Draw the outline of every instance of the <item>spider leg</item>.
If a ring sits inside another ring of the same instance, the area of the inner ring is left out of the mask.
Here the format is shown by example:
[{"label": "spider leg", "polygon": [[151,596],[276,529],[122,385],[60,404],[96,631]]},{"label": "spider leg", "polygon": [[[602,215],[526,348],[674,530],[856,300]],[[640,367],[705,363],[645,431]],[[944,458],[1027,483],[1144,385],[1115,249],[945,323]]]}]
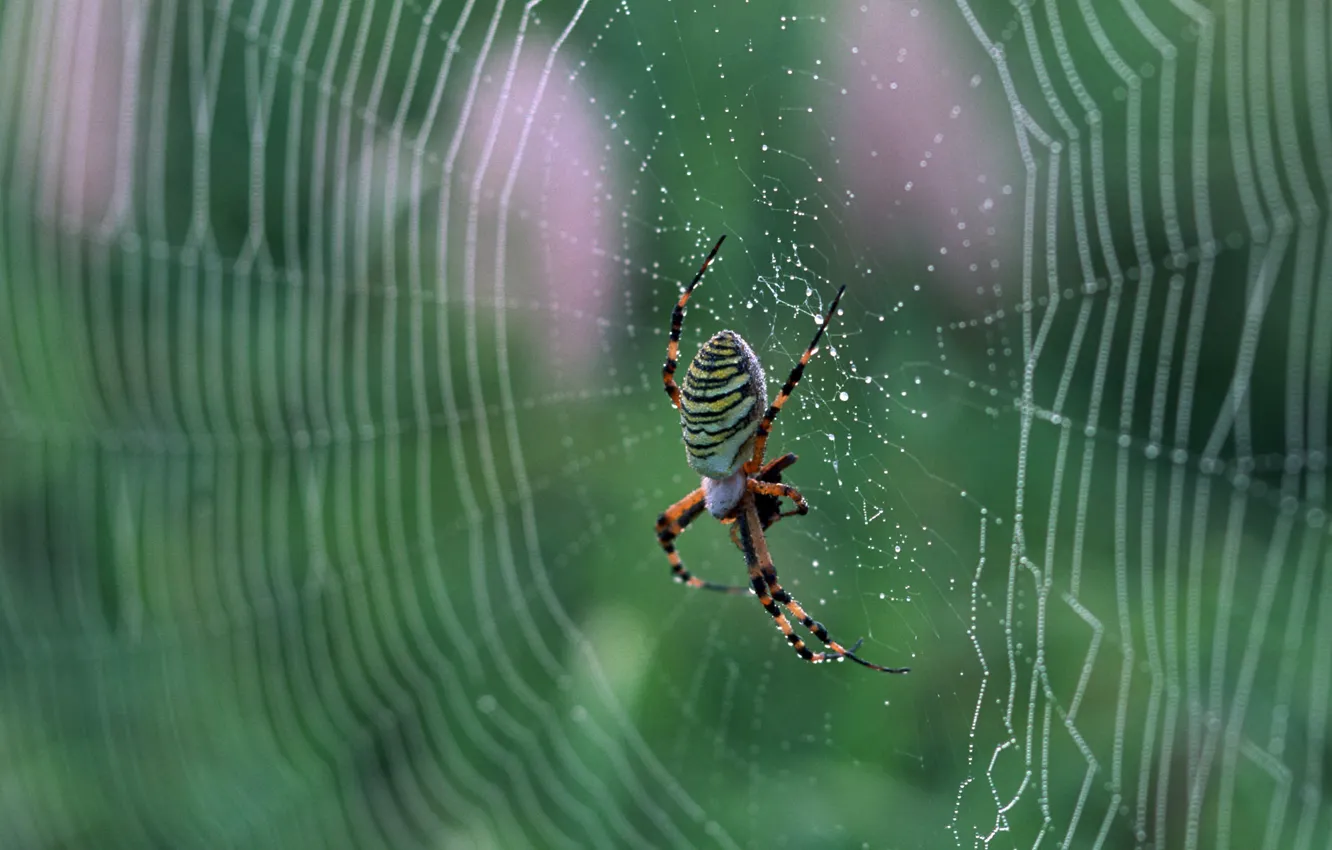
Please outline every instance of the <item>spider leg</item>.
[{"label": "spider leg", "polygon": [[810,344],[802,355],[790,374],[780,393],[772,402],[758,426],[752,459],[745,466],[745,471],[751,475],[759,469],[762,464],[767,440],[774,420],[796,387],[808,362],[816,352],[819,341],[836,312],[837,306],[845,290],[844,284],[829,307],[823,321]]},{"label": "spider leg", "polygon": [[794,453],[787,453],[763,465],[756,478],[761,481],[780,482],[782,471],[797,462],[798,456]]},{"label": "spider leg", "polygon": [[[767,490],[757,490],[756,506],[759,512],[761,527],[765,531],[785,517],[799,515],[807,512],[808,508],[784,511],[780,511],[780,493],[769,494]],[[781,472],[796,462],[798,458],[794,453],[787,453],[765,465],[755,477],[756,481],[781,485]],[[739,528],[733,515],[722,520],[722,522],[731,524],[730,534],[733,544],[743,552],[743,547],[739,538]]]},{"label": "spider leg", "polygon": [[[766,531],[782,519],[788,517],[808,514],[808,504],[795,488],[785,484],[764,482],[751,478],[747,484],[748,491],[757,495],[768,496],[771,507],[766,506],[760,510],[760,522],[762,530]],[[730,534],[733,544],[743,552],[744,548],[739,536],[741,523],[737,522],[733,517],[722,521],[731,524]],[[783,496],[790,498],[798,505],[795,509],[784,511],[777,511],[778,499]]]},{"label": "spider leg", "polygon": [[694,519],[704,512],[704,490],[701,486],[671,506],[659,516],[656,527],[658,540],[670,563],[674,580],[692,587],[734,594],[747,594],[750,589],[745,586],[730,586],[708,581],[695,577],[685,569],[674,545],[674,541]]},{"label": "spider leg", "polygon": [[813,663],[820,663],[838,657],[828,653],[811,651],[795,631],[770,592],[766,573],[774,570],[751,494],[746,494],[743,500],[738,521],[741,539],[752,587],[763,607],[774,620],[785,638],[803,660]]},{"label": "spider leg", "polygon": [[692,281],[680,296],[672,314],[671,327],[666,359],[663,369],[663,378],[665,390],[676,409],[680,408],[680,391],[674,377],[677,367],[679,351],[679,343],[683,322],[685,305],[717,253],[725,238],[724,234],[717,242]]},{"label": "spider leg", "polygon": [[[808,512],[799,509],[784,511],[780,511],[779,495],[772,495],[757,502],[762,527],[765,531],[785,517],[799,515]],[[788,453],[765,464],[755,477],[758,482],[780,483],[782,471],[796,462],[799,458],[793,453]],[[721,520],[725,524],[729,524],[731,539],[736,548],[744,552],[739,536],[739,526],[736,522],[736,516],[732,515]]]},{"label": "spider leg", "polygon": [[[777,623],[778,627],[801,658],[812,663],[847,658],[863,666],[886,673],[906,673],[910,668],[889,668],[867,662],[854,654],[864,639],[848,650],[832,639],[824,626],[806,613],[801,605],[778,583],[775,569],[762,530],[752,494],[747,493],[743,502],[743,512],[739,520],[741,538],[743,543],[752,586],[761,603]],[[779,603],[787,608],[798,621],[821,641],[830,652],[812,652],[797,635],[782,612]]]},{"label": "spider leg", "polygon": [[[780,513],[778,517],[796,514],[803,515],[808,513],[809,507],[807,502],[797,489],[787,484],[775,482],[766,482],[752,478],[747,480],[746,485],[748,491],[753,494],[790,498],[796,505],[796,510]],[[773,519],[766,524],[769,526],[778,519]]]}]

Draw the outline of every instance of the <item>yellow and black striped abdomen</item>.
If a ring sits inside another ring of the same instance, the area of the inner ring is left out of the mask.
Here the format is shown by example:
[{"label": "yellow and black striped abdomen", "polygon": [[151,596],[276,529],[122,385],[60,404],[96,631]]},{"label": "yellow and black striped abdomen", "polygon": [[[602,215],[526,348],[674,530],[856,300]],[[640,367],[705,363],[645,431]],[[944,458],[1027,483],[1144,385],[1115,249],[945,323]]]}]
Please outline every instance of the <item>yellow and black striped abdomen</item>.
[{"label": "yellow and black striped abdomen", "polygon": [[767,406],[766,388],[762,366],[746,342],[736,332],[720,331],[704,344],[687,368],[681,386],[681,421],[688,462],[697,473],[712,478],[724,478],[729,476],[748,460],[756,430]]}]

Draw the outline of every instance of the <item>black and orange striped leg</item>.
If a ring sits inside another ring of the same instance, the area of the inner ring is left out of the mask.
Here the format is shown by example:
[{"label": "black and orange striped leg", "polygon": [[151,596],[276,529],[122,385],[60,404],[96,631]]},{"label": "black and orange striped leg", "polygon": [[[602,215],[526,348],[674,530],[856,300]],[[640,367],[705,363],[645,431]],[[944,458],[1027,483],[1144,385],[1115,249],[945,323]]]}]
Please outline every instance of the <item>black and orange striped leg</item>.
[{"label": "black and orange striped leg", "polygon": [[795,503],[796,507],[793,511],[783,512],[778,517],[796,514],[804,515],[808,513],[809,507],[807,502],[797,489],[784,483],[766,482],[751,478],[745,483],[749,492],[755,495],[765,495],[778,498],[785,497]]},{"label": "black and orange striped leg", "polygon": [[[756,496],[756,503],[759,513],[761,529],[765,531],[782,519],[791,516],[806,515],[810,508],[799,491],[789,485],[776,482],[766,482],[750,478],[747,482],[747,490]],[[735,546],[743,551],[743,546],[739,536],[740,524],[732,518],[723,521],[731,523],[730,535]],[[780,500],[783,496],[790,499],[797,505],[793,510],[780,511]]]},{"label": "black and orange striped leg", "polygon": [[[752,495],[746,494],[743,503],[743,512],[739,521],[752,586],[764,607],[777,623],[778,627],[802,659],[815,663],[846,658],[868,668],[887,673],[907,673],[910,668],[888,668],[865,661],[854,654],[864,640],[858,641],[849,651],[832,639],[823,624],[810,617],[799,603],[778,584],[775,568],[768,550]],[[823,643],[829,652],[812,652],[797,635],[778,605],[786,607],[797,620]]]},{"label": "black and orange striped leg", "polygon": [[797,462],[798,456],[794,453],[787,453],[763,465],[756,478],[761,481],[780,482],[781,474],[784,470]]},{"label": "black and orange striped leg", "polygon": [[[794,510],[777,513],[763,519],[763,530],[766,531],[782,519],[788,517],[802,515],[798,510]],[[730,533],[731,539],[736,548],[743,552],[744,548],[740,536],[740,529],[742,524],[738,522],[732,522],[730,529]]]},{"label": "black and orange striped leg", "polygon": [[742,499],[740,516],[737,521],[752,588],[759,599],[760,603],[774,620],[778,628],[799,656],[804,660],[813,663],[831,660],[835,657],[823,652],[816,653],[810,650],[795,631],[770,592],[765,573],[773,569],[770,555],[762,531],[752,495],[746,494]]},{"label": "black and orange striped leg", "polygon": [[674,580],[692,587],[734,594],[747,594],[750,588],[743,586],[730,586],[699,579],[686,570],[674,545],[674,541],[694,519],[704,512],[704,490],[700,487],[670,507],[658,517],[657,534],[659,542],[670,562]]},{"label": "black and orange striped leg", "polygon": [[[781,511],[780,495],[770,495],[758,494],[755,499],[760,519],[761,527],[765,531],[784,517],[806,514],[809,508]],[[780,483],[782,471],[795,463],[799,458],[793,453],[787,453],[763,466],[755,479],[760,482]],[[733,544],[739,549],[743,550],[739,535],[739,528],[734,515],[721,521],[730,524],[730,534]]]},{"label": "black and orange striped leg", "polygon": [[723,234],[705,260],[694,278],[679,298],[672,314],[670,335],[668,343],[667,357],[663,369],[663,378],[665,390],[676,409],[680,408],[680,391],[674,377],[677,368],[679,352],[679,342],[683,324],[684,309],[692,293],[716,255],[725,238]]},{"label": "black and orange striped leg", "polygon": [[772,423],[797,386],[809,361],[816,352],[821,337],[835,315],[838,304],[845,290],[844,284],[838,291],[813,339],[791,372],[781,391],[768,408],[757,429],[753,458],[745,465],[746,472],[752,475],[761,467],[768,437],[771,431]]}]

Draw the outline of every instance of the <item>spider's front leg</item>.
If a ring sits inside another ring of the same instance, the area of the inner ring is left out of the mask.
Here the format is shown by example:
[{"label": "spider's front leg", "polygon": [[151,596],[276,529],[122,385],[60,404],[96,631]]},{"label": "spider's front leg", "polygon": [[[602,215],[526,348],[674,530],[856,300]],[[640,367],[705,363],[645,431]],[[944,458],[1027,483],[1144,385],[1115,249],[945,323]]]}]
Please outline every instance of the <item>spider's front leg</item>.
[{"label": "spider's front leg", "polygon": [[[814,663],[847,658],[863,666],[885,673],[907,673],[910,668],[888,668],[865,661],[854,654],[862,642],[858,642],[849,650],[831,638],[826,628],[807,614],[802,607],[778,582],[775,568],[763,534],[753,496],[748,493],[742,501],[739,520],[742,540],[752,586],[761,603],[776,622],[780,630],[802,659]],[[823,643],[829,652],[812,652],[798,636],[778,605],[786,607],[797,620]]]},{"label": "spider's front leg", "polygon": [[675,580],[691,587],[733,594],[747,594],[750,588],[743,586],[731,586],[708,581],[695,577],[685,569],[673,542],[694,519],[704,512],[704,491],[701,486],[670,507],[659,516],[656,527],[659,543],[671,563],[672,575]]}]

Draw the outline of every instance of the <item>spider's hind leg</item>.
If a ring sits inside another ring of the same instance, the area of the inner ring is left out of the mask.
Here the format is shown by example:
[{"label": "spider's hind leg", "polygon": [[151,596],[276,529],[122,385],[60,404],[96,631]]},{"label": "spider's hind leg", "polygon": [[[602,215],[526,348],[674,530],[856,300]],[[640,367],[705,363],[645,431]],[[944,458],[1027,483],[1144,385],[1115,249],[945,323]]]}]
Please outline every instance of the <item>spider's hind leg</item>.
[{"label": "spider's hind leg", "polygon": [[672,313],[671,325],[666,358],[662,372],[665,391],[670,398],[673,406],[680,409],[680,389],[674,377],[678,364],[679,344],[683,323],[685,307],[694,289],[698,285],[709,266],[717,254],[725,238],[724,234],[717,242],[703,263],[696,275],[679,297]]},{"label": "spider's hind leg", "polygon": [[778,396],[773,400],[757,428],[753,457],[746,465],[746,471],[752,474],[759,470],[766,448],[766,444],[771,431],[773,421],[796,388],[808,363],[817,351],[818,343],[831,321],[846,287],[843,285],[839,290],[811,342],[794,367]]}]

